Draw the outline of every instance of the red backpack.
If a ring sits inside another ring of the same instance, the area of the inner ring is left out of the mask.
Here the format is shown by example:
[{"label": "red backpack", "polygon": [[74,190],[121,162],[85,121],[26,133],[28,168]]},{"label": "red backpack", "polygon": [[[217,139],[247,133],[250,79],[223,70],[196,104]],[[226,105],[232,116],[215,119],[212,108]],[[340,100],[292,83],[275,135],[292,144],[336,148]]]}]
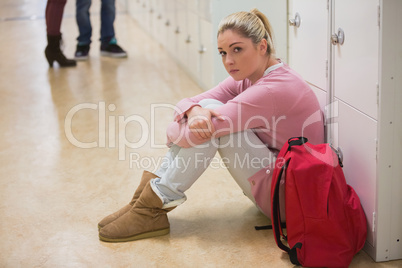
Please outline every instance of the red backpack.
[{"label": "red backpack", "polygon": [[[342,169],[341,159],[328,144],[312,145],[303,137],[289,139],[280,152],[276,162],[272,180],[271,199],[272,213],[271,217],[275,239],[278,247],[288,253],[292,264],[313,267],[348,267],[356,253],[364,246],[367,230],[367,222],[359,198],[351,186],[347,185]],[[286,236],[284,233],[281,224],[280,206],[279,187],[284,182],[285,192]],[[282,242],[281,237],[288,242],[288,246]]]}]

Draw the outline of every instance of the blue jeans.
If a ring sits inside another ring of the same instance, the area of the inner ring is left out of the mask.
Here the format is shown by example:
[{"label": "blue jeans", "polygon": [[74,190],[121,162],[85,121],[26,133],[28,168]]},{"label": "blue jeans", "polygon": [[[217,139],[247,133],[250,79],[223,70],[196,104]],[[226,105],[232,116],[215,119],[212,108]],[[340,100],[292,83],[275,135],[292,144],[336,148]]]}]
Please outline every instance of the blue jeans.
[{"label": "blue jeans", "polygon": [[[92,29],[89,10],[91,5],[92,0],[76,0],[76,19],[79,30],[79,35],[77,39],[80,45],[86,45],[91,43]],[[115,19],[115,0],[101,0],[101,12],[100,14],[101,18],[100,41],[103,43],[107,43],[115,37],[115,33],[113,24]]]}]

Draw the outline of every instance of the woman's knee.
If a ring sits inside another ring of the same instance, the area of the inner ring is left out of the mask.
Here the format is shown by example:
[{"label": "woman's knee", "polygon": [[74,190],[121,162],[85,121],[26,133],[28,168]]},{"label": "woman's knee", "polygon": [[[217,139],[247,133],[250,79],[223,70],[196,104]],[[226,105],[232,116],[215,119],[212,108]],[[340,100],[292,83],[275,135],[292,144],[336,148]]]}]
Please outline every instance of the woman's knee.
[{"label": "woman's knee", "polygon": [[218,107],[223,105],[223,103],[217,100],[213,99],[205,99],[201,100],[198,104],[201,105],[202,108],[215,109]]}]

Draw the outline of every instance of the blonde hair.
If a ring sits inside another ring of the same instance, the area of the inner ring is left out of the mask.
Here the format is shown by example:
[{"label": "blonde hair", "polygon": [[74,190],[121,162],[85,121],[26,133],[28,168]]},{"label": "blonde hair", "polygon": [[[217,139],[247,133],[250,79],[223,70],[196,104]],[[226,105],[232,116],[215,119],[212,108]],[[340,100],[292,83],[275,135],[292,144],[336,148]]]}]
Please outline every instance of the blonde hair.
[{"label": "blonde hair", "polygon": [[245,12],[245,11],[234,13],[224,18],[219,24],[217,36],[218,36],[227,30],[232,30],[245,37],[251,39],[253,43],[257,45],[263,39],[267,40],[267,54],[272,56],[275,52],[273,41],[273,33],[272,28],[269,21],[265,15],[257,9],[255,8],[249,12]]}]

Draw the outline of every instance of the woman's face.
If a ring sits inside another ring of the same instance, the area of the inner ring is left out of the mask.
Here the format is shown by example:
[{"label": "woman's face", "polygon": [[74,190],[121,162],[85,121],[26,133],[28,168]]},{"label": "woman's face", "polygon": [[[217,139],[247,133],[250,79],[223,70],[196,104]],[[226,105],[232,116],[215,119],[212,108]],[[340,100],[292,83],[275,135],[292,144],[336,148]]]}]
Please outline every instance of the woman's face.
[{"label": "woman's face", "polygon": [[256,82],[262,75],[266,68],[264,59],[266,59],[266,47],[261,47],[261,42],[257,46],[253,44],[252,39],[244,37],[232,30],[227,30],[218,35],[218,50],[222,57],[222,61],[228,73],[237,81],[242,80],[246,78],[250,79],[252,83]]}]

